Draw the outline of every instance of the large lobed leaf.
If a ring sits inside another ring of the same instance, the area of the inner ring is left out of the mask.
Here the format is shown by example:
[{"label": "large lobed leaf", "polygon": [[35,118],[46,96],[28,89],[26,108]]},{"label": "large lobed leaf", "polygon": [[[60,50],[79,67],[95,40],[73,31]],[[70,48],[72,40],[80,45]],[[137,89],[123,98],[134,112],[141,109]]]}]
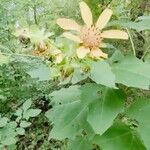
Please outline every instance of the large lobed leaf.
[{"label": "large lobed leaf", "polygon": [[[83,100],[81,103],[81,98],[82,96],[81,91],[82,91],[84,92],[83,88],[82,90],[80,88],[80,86],[73,86],[71,87],[66,89],[62,89],[59,91],[52,93],[52,104],[54,104],[54,105],[53,109],[49,110],[46,114],[47,118],[54,124],[54,126],[50,133],[50,138],[58,139],[60,140],[66,138],[73,138],[79,133],[84,129],[81,127],[85,126],[86,122],[86,117],[88,109],[88,106],[89,102],[85,101],[85,104]],[[92,91],[89,92],[94,93],[92,98],[91,101],[94,101],[94,99],[97,99],[97,95],[99,95],[97,91],[100,89],[97,85],[93,84],[88,85],[86,86],[90,86]],[[97,88],[97,90],[95,90],[95,85]]]},{"label": "large lobed leaf", "polygon": [[113,21],[109,23],[109,26],[114,26],[118,25],[116,26],[121,26],[125,28],[133,29],[139,31],[149,30],[150,28],[150,17],[148,16],[143,16],[141,17],[140,18],[139,16],[138,21],[134,22],[130,21],[118,20],[120,21],[116,20],[118,21]]},{"label": "large lobed leaf", "polygon": [[36,68],[28,72],[29,75],[33,78],[38,78],[39,81],[47,81],[51,80],[51,76],[50,69],[49,67],[43,64],[44,65],[39,65],[38,68]]},{"label": "large lobed leaf", "polygon": [[116,123],[111,127],[101,136],[97,135],[96,137],[95,135],[94,142],[97,144],[104,150],[146,150],[145,146],[143,144],[140,140],[139,136],[138,135],[135,131],[131,129],[127,126],[123,124],[118,122],[119,123]]},{"label": "large lobed leaf", "polygon": [[116,78],[116,83],[121,83],[129,87],[135,87],[143,89],[149,89],[150,85],[150,64],[146,62],[142,62],[142,61],[134,57],[125,57],[120,63],[120,61],[112,66],[113,73],[115,74]]},{"label": "large lobed leaf", "polygon": [[98,84],[104,85],[111,88],[115,88],[115,83],[120,83],[125,85],[129,87],[134,87],[149,90],[150,86],[150,63],[146,62],[144,62],[135,57],[131,56],[125,56],[127,57],[122,57],[122,59],[117,61],[110,66],[106,61],[100,61],[96,62],[92,65],[91,74],[90,78]]},{"label": "large lobed leaf", "polygon": [[[56,91],[51,94],[52,98],[52,102],[53,108],[46,113],[47,118],[52,122],[54,126],[50,133],[50,138],[59,139],[59,140],[63,139],[68,138],[74,139],[76,135],[82,132],[83,130],[90,134],[93,132],[101,134],[105,132],[113,123],[113,121],[120,112],[122,112],[124,104],[124,98],[122,92],[118,90],[108,89],[104,93],[104,87],[103,89],[100,85],[94,84],[87,84],[81,87],[79,86],[73,86]],[[106,98],[102,99],[102,97],[103,96]],[[91,125],[92,129],[90,127]]]},{"label": "large lobed leaf", "polygon": [[115,88],[115,76],[111,70],[111,68],[107,62],[103,61],[97,61],[99,62],[95,62],[92,66],[91,73],[91,79],[97,83],[97,84],[101,84],[111,88]]},{"label": "large lobed leaf", "polygon": [[150,114],[149,116],[150,112],[150,99],[140,99],[138,100],[134,103],[127,109],[126,113],[130,118],[135,119],[137,120],[139,124],[138,131],[140,134],[143,140],[145,145],[147,148],[147,150],[150,150],[150,137],[149,139],[150,131]]},{"label": "large lobed leaf", "polygon": [[124,109],[125,96],[123,95],[121,91],[117,90],[110,89],[106,89],[102,98],[100,99],[102,100],[98,100],[89,107],[89,111],[87,120],[91,125],[96,134],[100,134],[101,135],[113,124],[113,120],[117,117],[117,115],[123,111]]},{"label": "large lobed leaf", "polygon": [[88,138],[84,137],[78,137],[74,140],[73,141],[69,141],[67,150],[92,150],[92,142],[89,141]]}]

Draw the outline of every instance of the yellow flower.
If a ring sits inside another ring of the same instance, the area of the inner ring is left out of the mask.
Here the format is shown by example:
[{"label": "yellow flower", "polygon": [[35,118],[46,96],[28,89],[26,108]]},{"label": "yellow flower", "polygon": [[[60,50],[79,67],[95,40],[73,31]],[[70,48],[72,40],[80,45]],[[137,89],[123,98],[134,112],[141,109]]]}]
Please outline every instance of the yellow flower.
[{"label": "yellow flower", "polygon": [[77,56],[82,59],[86,56],[89,55],[93,58],[107,58],[107,54],[102,52],[101,48],[105,47],[105,44],[103,43],[103,39],[128,39],[128,35],[126,32],[119,30],[111,30],[103,31],[110,19],[113,13],[111,9],[107,8],[105,9],[99,17],[95,25],[93,22],[93,18],[91,10],[85,2],[80,2],[80,6],[81,14],[83,20],[85,24],[84,26],[81,26],[73,20],[72,19],[62,18],[57,19],[57,24],[62,28],[66,30],[70,30],[78,32],[76,33],[78,34],[73,34],[70,32],[65,32],[64,31],[63,36],[74,41],[78,43],[80,43],[81,46],[77,49]]}]

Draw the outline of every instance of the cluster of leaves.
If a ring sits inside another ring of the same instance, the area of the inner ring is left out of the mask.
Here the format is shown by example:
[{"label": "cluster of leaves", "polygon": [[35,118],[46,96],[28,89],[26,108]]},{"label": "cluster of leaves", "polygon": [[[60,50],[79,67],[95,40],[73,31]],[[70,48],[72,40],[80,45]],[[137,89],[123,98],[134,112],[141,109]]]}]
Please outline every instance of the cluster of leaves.
[{"label": "cluster of leaves", "polygon": [[40,114],[41,110],[39,109],[30,109],[32,102],[31,100],[27,100],[22,106],[23,107],[18,108],[14,114],[12,115],[16,116],[14,122],[12,118],[11,121],[9,118],[0,116],[0,148],[2,149],[6,147],[6,148],[11,149],[15,149],[15,145],[17,141],[17,137],[20,135],[24,135],[25,133],[25,129],[29,127],[31,124],[31,122],[29,120],[30,118],[35,117]]},{"label": "cluster of leaves", "polygon": [[[56,18],[65,16],[75,18],[80,21],[78,5],[79,0],[64,0],[60,2],[60,0],[28,0],[22,1],[2,0],[0,6],[0,36],[0,114],[0,149],[37,149],[46,150],[50,149],[75,150],[150,150],[149,129],[150,97],[149,93],[150,85],[149,37],[150,21],[149,13],[147,9],[148,1],[144,0],[132,1],[128,0],[85,0],[92,9],[95,18],[97,18],[100,12],[107,7],[112,7],[115,21],[110,22],[108,25],[109,29],[113,26],[126,28],[131,41],[121,42],[108,42],[107,46],[109,55],[109,59],[105,60],[96,60],[86,59],[81,60],[72,58],[78,45],[59,36],[60,31],[56,23]],[[44,46],[60,49],[66,55],[66,59],[60,64],[53,64],[53,58],[49,57],[45,59],[32,55],[32,51],[38,49],[41,42],[46,43]],[[29,40],[21,39],[19,43],[15,36],[15,27],[19,25],[25,27],[31,31],[28,36]],[[51,38],[48,30],[53,33]]]},{"label": "cluster of leaves", "polygon": [[[135,147],[140,150],[145,150],[150,148],[147,136],[149,134],[147,126],[148,126],[148,115],[150,100],[142,98],[138,100],[134,103],[128,108],[125,107],[126,95],[122,88],[122,90],[118,90],[115,83],[120,83],[125,85],[129,87],[135,87],[143,89],[149,89],[149,76],[150,64],[146,62],[145,63],[138,59],[133,57],[127,57],[123,58],[120,56],[122,60],[116,60],[115,57],[111,60],[118,63],[113,63],[111,68],[108,63],[104,61],[97,62],[93,64],[93,68],[91,71],[91,76],[88,76],[96,83],[92,83],[81,85],[73,85],[68,88],[64,88],[51,94],[51,103],[54,107],[45,114],[48,118],[53,124],[54,126],[50,133],[49,137],[60,140],[67,138],[69,139],[69,145],[70,149],[75,149],[74,144],[79,145],[78,149],[87,149],[91,150],[93,146],[97,145],[101,147],[102,149],[107,150],[113,149],[117,150],[122,149],[135,149]],[[106,87],[100,86],[102,85]],[[135,122],[133,121],[135,118]]]}]

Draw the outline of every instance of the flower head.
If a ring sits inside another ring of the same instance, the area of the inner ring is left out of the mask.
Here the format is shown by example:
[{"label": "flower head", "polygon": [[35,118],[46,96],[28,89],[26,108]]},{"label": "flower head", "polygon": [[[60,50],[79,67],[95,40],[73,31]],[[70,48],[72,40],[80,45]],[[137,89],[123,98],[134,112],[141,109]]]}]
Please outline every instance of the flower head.
[{"label": "flower head", "polygon": [[94,25],[93,20],[93,18],[91,10],[85,2],[80,2],[80,6],[81,14],[83,20],[85,24],[84,26],[81,26],[73,20],[72,19],[62,18],[57,19],[57,24],[62,28],[65,30],[72,31],[70,30],[78,32],[76,33],[78,34],[73,34],[70,32],[65,32],[64,31],[63,36],[74,41],[78,43],[80,43],[81,46],[77,49],[77,56],[82,59],[83,58],[88,55],[93,58],[107,58],[107,54],[102,52],[103,51],[99,48],[102,48],[106,45],[103,43],[103,39],[128,39],[128,35],[125,31],[117,30],[111,30],[103,31],[110,19],[112,15],[112,10],[108,8],[105,9],[99,17],[96,23]]},{"label": "flower head", "polygon": [[56,64],[57,64],[61,63],[63,59],[63,55],[61,51],[53,45],[53,44],[49,38],[49,37],[53,34],[49,32],[45,32],[45,29],[39,29],[38,27],[34,27],[34,28],[30,30],[25,28],[18,28],[15,34],[18,37],[22,37],[26,39],[29,39],[31,45],[32,53],[35,56],[40,57],[46,59],[48,59],[52,57],[54,61],[52,61]]}]

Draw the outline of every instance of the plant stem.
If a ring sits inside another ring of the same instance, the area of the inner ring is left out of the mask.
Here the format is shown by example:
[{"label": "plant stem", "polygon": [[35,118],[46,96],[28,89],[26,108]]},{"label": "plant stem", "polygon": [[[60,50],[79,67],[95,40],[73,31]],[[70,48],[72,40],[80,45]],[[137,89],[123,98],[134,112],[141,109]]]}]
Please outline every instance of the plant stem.
[{"label": "plant stem", "polygon": [[129,36],[132,47],[133,52],[134,56],[136,56],[136,52],[133,40],[131,35],[129,29],[126,28],[127,31]]},{"label": "plant stem", "polygon": [[36,25],[38,25],[37,16],[37,10],[35,5],[33,9],[34,13],[34,20]]},{"label": "plant stem", "polygon": [[150,44],[149,46],[143,55],[141,59],[144,60],[147,55],[150,51],[149,52],[150,48]]}]

